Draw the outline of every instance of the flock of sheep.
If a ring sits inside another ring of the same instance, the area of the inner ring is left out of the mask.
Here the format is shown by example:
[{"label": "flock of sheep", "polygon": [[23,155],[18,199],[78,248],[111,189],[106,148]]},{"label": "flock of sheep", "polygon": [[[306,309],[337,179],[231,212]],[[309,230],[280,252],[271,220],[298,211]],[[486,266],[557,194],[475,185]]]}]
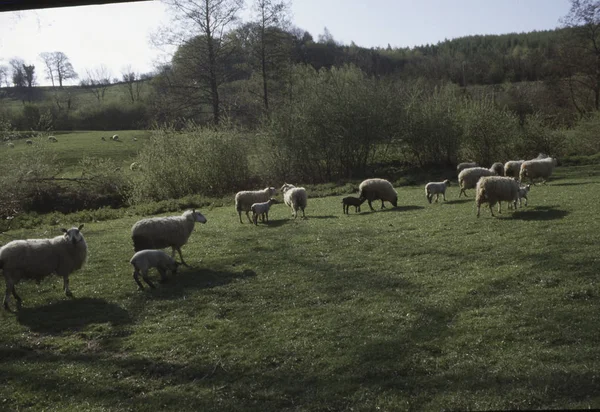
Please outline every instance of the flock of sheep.
[{"label": "flock of sheep", "polygon": [[[87,256],[87,244],[81,232],[83,225],[69,229],[62,229],[63,235],[48,239],[13,240],[0,248],[0,267],[3,271],[6,285],[4,308],[8,310],[11,293],[20,307],[21,299],[16,292],[15,285],[21,280],[34,280],[38,283],[47,276],[55,274],[63,277],[64,291],[67,296],[72,296],[69,287],[69,275],[83,266]],[[139,276],[151,287],[155,287],[147,276],[150,268],[157,268],[163,282],[169,269],[174,275],[180,263],[187,266],[182,256],[181,247],[186,244],[197,222],[206,224],[207,220],[199,211],[189,210],[178,216],[158,217],[142,219],[134,224],[131,232],[135,253],[130,261],[134,269],[133,277],[139,288],[143,289]],[[505,201],[516,208],[518,202],[527,197],[530,186],[520,186],[519,180],[549,179],[556,164],[556,159],[540,156],[529,161],[510,161],[505,164],[496,163],[489,169],[482,168],[473,163],[463,163],[457,167],[460,191],[459,198],[467,189],[476,188],[477,217],[479,217],[481,204],[487,203],[493,216],[492,206],[496,203],[500,204]],[[249,221],[257,226],[260,218],[267,224],[270,206],[277,203],[275,187],[269,187],[262,190],[238,192],[235,196],[235,208],[242,224],[241,216],[244,211]],[[363,181],[359,186],[358,197],[350,196],[342,198],[343,212],[348,213],[349,206],[354,206],[356,211],[360,211],[360,205],[366,201],[373,211],[372,201],[381,200],[381,208],[385,208],[384,202],[389,202],[396,208],[398,196],[392,184],[385,179],[374,178]],[[285,205],[291,208],[294,218],[301,212],[304,218],[308,198],[306,189],[285,183],[281,188]],[[430,182],[425,187],[427,200],[431,203],[435,194],[437,202],[440,193],[445,199],[445,192],[451,181],[446,180],[442,182]],[[180,255],[181,263],[174,261],[175,251]],[[172,248],[171,256],[160,249]]]}]

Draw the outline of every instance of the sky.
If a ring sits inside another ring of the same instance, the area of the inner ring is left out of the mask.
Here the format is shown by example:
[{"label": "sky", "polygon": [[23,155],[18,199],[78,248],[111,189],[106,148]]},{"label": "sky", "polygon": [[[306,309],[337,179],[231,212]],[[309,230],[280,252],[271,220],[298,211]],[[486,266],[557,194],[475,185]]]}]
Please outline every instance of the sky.
[{"label": "sky", "polygon": [[[475,34],[499,34],[553,29],[560,25],[559,19],[568,13],[571,3],[567,0],[288,0],[291,4],[291,21],[293,25],[311,33],[316,41],[326,27],[336,41],[346,44],[353,43],[365,47],[412,47]],[[150,40],[151,34],[170,22],[168,8],[157,0],[127,3],[45,9],[0,13],[0,65],[7,65],[12,57],[21,57],[29,64],[36,64],[39,85],[50,84],[43,76],[43,63],[38,57],[41,52],[62,51],[68,56],[76,72],[85,77],[86,70],[92,70],[103,64],[109,69],[113,77],[121,77],[121,73],[129,66],[136,72],[144,73],[153,71],[158,63],[168,58],[168,53],[153,46]],[[247,19],[250,14],[247,9],[240,17]],[[247,6],[254,0],[246,0]]]}]

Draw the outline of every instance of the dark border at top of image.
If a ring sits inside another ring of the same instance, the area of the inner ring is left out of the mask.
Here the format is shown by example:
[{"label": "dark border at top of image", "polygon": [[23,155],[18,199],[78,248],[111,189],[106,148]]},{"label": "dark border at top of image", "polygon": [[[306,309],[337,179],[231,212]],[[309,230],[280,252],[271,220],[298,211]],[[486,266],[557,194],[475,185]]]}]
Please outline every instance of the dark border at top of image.
[{"label": "dark border at top of image", "polygon": [[0,12],[6,12],[37,9],[61,7],[78,6],[94,5],[116,3],[124,3],[144,1],[153,1],[151,0],[0,0]]}]

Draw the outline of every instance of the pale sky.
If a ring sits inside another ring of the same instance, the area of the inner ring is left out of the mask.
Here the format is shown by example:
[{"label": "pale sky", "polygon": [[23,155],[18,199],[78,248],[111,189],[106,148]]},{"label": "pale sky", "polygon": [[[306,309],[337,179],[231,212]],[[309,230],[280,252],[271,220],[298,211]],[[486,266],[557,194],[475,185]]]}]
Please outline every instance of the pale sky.
[{"label": "pale sky", "polygon": [[[311,33],[316,41],[326,26],[336,41],[347,44],[352,41],[363,47],[386,47],[388,43],[393,47],[411,47],[474,34],[499,34],[552,29],[559,26],[559,19],[568,13],[570,4],[567,0],[292,0],[291,20],[294,25]],[[113,77],[121,77],[121,72],[127,66],[138,72],[151,72],[156,62],[165,56],[150,44],[150,34],[169,22],[168,9],[158,0],[141,2],[33,10],[14,13],[0,12],[0,65],[6,65],[12,57],[21,57],[29,64],[35,64],[39,84],[50,84],[44,79],[42,62],[38,57],[41,52],[62,51],[69,57],[76,72],[83,76],[86,70],[103,64],[111,70]],[[246,0],[247,8],[253,0]]]}]

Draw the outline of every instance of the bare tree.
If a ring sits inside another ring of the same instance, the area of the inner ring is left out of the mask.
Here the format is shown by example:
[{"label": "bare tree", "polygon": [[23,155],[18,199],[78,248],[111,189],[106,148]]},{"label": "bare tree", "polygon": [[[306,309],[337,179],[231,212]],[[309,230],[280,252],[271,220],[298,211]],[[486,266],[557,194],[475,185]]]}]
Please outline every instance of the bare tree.
[{"label": "bare tree", "polygon": [[600,0],[570,0],[571,6],[569,13],[561,19],[562,24],[569,29],[565,34],[561,50],[562,57],[561,61],[566,72],[573,103],[580,113],[586,112],[585,97],[582,101],[579,89],[585,90],[593,95],[593,107],[596,111],[600,110]]},{"label": "bare tree", "polygon": [[82,87],[94,94],[99,102],[104,100],[105,94],[107,90],[111,83],[111,74],[108,68],[104,65],[101,65],[91,70],[86,70],[86,77],[82,79],[80,83]]},{"label": "bare tree", "polygon": [[175,45],[180,47],[173,59],[173,66],[183,69],[179,71],[182,75],[177,83],[170,82],[173,88],[181,92],[182,97],[201,94],[203,100],[212,107],[213,122],[218,125],[220,118],[220,107],[219,88],[225,81],[224,69],[225,63],[231,52],[227,31],[237,20],[237,14],[243,5],[243,0],[164,0],[173,13],[173,24],[161,33],[161,40],[157,43]]},{"label": "bare tree", "polygon": [[40,54],[40,57],[44,62],[46,69],[47,78],[51,80],[53,87],[55,86],[55,78],[59,83],[59,87],[63,88],[63,81],[71,79],[78,79],[78,74],[74,71],[73,67],[65,53],[58,51],[53,52],[44,52]]},{"label": "bare tree", "polygon": [[133,71],[130,65],[125,68],[121,71],[123,81],[125,84],[130,98],[132,103],[136,103],[135,102],[137,96],[139,100],[139,88],[136,88],[136,83],[139,83],[138,75]]},{"label": "bare tree", "polygon": [[2,83],[4,83],[6,87],[9,87],[9,71],[8,66],[4,65],[0,65],[0,87],[2,87]]}]

